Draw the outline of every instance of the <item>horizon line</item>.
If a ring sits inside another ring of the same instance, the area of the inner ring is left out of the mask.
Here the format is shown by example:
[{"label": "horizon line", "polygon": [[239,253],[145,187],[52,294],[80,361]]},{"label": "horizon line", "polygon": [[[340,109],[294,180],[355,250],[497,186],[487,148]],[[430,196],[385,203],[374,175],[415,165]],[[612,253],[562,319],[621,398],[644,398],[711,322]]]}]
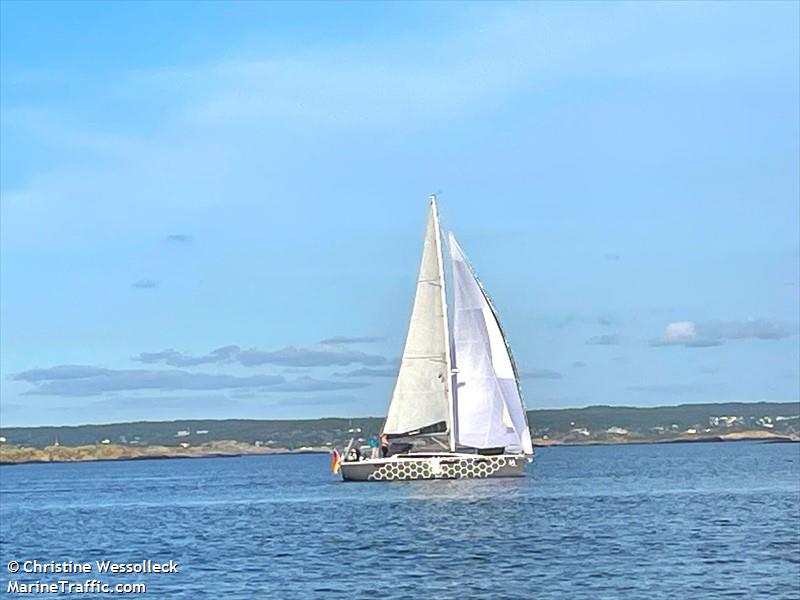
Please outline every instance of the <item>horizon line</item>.
[{"label": "horizon line", "polygon": [[[243,417],[215,418],[190,418],[151,420],[118,421],[98,423],[84,423],[73,425],[62,424],[28,425],[5,426],[0,423],[0,430],[50,428],[75,428],[97,426],[106,426],[147,423],[174,423],[192,421],[209,421],[213,422],[234,421],[270,421],[274,422],[307,421],[313,421],[337,419],[347,420],[376,419],[385,419],[385,416],[321,416],[323,417],[291,418],[265,418]],[[713,402],[672,404],[673,405],[643,406],[596,404],[579,407],[539,408],[526,409],[526,413],[546,411],[577,411],[598,408],[649,410],[673,408],[734,404],[756,405],[761,404],[797,404],[800,409],[800,400],[790,400],[725,401]]]}]

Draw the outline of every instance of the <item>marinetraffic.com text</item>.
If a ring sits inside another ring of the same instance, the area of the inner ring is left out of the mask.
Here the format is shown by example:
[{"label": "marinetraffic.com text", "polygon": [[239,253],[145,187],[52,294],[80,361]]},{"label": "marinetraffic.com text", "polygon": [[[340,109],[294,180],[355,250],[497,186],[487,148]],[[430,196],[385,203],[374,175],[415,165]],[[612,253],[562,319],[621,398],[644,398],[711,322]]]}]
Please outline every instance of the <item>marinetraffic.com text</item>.
[{"label": "marinetraffic.com text", "polygon": [[[9,579],[3,588],[7,594],[142,594],[148,592],[147,583],[137,580],[144,576],[160,576],[179,573],[179,564],[173,560],[163,561],[147,559],[131,562],[117,562],[106,560],[99,560],[91,562],[69,561],[43,561],[35,560],[11,560],[6,563],[6,569]],[[134,576],[137,581],[112,582],[105,579],[110,576]]]}]

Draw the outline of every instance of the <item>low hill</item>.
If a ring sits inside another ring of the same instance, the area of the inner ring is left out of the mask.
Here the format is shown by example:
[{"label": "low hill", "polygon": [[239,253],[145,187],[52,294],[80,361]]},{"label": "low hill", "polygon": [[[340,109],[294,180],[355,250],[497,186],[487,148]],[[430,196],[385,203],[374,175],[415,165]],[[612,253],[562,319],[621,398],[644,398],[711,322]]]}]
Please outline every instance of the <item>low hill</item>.
[{"label": "low hill", "polygon": [[[533,410],[528,413],[533,437],[540,442],[553,441],[578,443],[612,441],[656,441],[688,435],[711,437],[756,431],[792,437],[800,436],[800,402],[760,402],[749,403],[689,404],[648,408],[604,406],[593,406],[576,409]],[[0,428],[0,435],[7,444],[37,448],[51,446],[56,443],[63,446],[79,446],[97,444],[111,444],[125,446],[178,446],[182,444],[193,446],[220,441],[233,441],[265,448],[297,450],[304,447],[343,446],[351,437],[365,438],[378,432],[383,422],[381,417],[331,418],[299,420],[255,420],[243,419],[113,423],[95,425]]]}]

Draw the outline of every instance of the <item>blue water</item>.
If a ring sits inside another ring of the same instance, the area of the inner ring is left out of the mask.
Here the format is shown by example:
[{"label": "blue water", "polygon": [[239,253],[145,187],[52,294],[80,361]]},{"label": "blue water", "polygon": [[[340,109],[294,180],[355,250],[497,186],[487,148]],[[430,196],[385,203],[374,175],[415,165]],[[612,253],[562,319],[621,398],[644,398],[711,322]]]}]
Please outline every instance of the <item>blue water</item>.
[{"label": "blue water", "polygon": [[[142,581],[149,587],[145,598],[439,598],[648,598],[800,598],[800,444],[712,443],[647,446],[541,448],[525,479],[343,484],[328,473],[329,457],[314,455],[8,466],[0,468],[0,585],[5,595],[9,578],[7,561],[176,560],[180,566],[179,574],[90,576],[115,583]],[[20,581],[84,580],[89,575],[45,575],[19,576]]]}]

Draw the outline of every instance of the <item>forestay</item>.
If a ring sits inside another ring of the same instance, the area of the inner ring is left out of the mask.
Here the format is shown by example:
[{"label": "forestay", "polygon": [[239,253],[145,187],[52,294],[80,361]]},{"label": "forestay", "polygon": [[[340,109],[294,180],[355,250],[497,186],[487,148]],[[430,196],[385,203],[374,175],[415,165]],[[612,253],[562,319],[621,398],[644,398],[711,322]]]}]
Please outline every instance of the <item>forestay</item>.
[{"label": "forestay", "polygon": [[449,426],[451,409],[450,390],[450,358],[440,234],[435,200],[431,199],[422,257],[412,314],[400,368],[384,428],[384,433],[398,435],[428,429],[444,431]]},{"label": "forestay", "polygon": [[452,267],[454,302],[453,317],[454,367],[457,371],[455,392],[456,438],[458,445],[476,448],[490,448],[505,447],[506,452],[522,452],[532,455],[532,447],[525,409],[520,393],[513,363],[495,312],[460,247],[451,232],[449,239]]}]

